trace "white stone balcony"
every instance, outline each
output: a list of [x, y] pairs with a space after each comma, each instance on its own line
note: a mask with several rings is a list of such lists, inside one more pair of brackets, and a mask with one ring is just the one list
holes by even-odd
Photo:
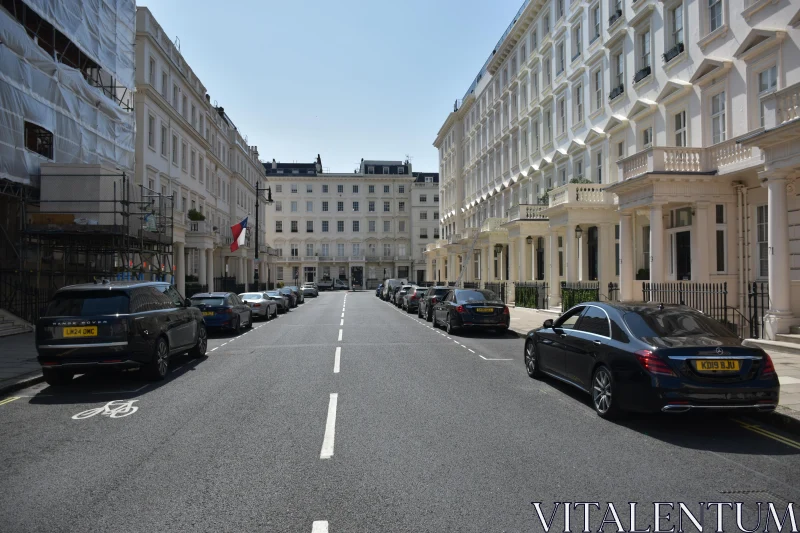
[[560, 187], [553, 189], [549, 194], [549, 202], [548, 207], [551, 208], [562, 205], [590, 207], [613, 206], [615, 201], [615, 195], [605, 191], [606, 184], [577, 184], [569, 183]]
[[521, 204], [516, 206], [511, 207], [508, 212], [508, 222], [513, 222], [521, 220], [548, 220], [547, 216], [543, 214], [544, 210], [548, 208], [548, 205], [540, 204]]
[[449, 236], [447, 240], [448, 244], [457, 244], [461, 241], [462, 237], [462, 235], [457, 233]]
[[786, 123], [800, 118], [800, 83], [797, 83], [774, 93], [774, 94], [762, 99], [764, 106], [764, 116], [765, 128], [768, 130], [772, 128], [780, 126]]
[[493, 217], [491, 218], [487, 218], [483, 223], [481, 227], [481, 232], [488, 232], [497, 231], [502, 229], [502, 225], [506, 223], [506, 218]]
[[212, 231], [212, 226], [210, 222], [204, 221], [188, 221], [188, 232], [199, 235], [206, 236], [210, 236]]

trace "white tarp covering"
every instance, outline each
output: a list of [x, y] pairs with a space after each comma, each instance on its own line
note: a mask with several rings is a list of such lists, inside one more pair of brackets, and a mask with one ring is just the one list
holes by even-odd
[[[81, 163], [108, 165], [131, 171], [134, 166], [135, 125], [133, 112], [124, 110], [119, 104], [88, 83], [80, 71], [56, 61], [30, 38], [25, 29], [5, 11], [0, 9], [0, 100], [0, 177], [26, 183], [39, 173], [39, 165], [47, 159], [25, 148], [24, 121], [37, 124], [53, 133], [53, 162], [64, 164]], [[132, 91], [134, 86], [134, 32], [135, 6], [133, 0], [25, 0], [28, 5], [66, 35], [105, 70], [116, 78], [115, 84]]]

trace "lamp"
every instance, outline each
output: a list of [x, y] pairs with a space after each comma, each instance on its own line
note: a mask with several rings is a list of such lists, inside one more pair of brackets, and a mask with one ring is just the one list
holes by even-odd
[[500, 244], [496, 244], [494, 247], [495, 254], [499, 254], [502, 252], [503, 248], [504, 247]]
[[580, 240], [582, 237], [583, 231], [579, 224], [575, 229], [575, 234], [576, 238]]
[[532, 244], [533, 240], [532, 236], [528, 236], [526, 239], [527, 244], [530, 245]]

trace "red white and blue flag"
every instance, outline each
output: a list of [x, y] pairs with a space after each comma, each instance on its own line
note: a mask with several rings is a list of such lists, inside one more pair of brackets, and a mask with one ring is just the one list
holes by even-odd
[[239, 247], [245, 244], [246, 240], [246, 235], [247, 223], [248, 219], [246, 216], [241, 222], [235, 225], [231, 226], [233, 241], [230, 247], [231, 252], [235, 252]]

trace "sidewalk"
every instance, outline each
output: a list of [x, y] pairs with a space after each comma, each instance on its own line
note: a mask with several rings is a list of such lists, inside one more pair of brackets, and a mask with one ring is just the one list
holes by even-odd
[[34, 332], [0, 337], [0, 394], [21, 388], [28, 385], [41, 381], [41, 368], [36, 359], [37, 355], [34, 340]]
[[[791, 354], [769, 351], [778, 375], [781, 386], [779, 411], [792, 417], [800, 419], [800, 355]], [[554, 319], [558, 316], [553, 313], [533, 309], [510, 307], [511, 329], [523, 337], [531, 330], [541, 327], [545, 319]]]

